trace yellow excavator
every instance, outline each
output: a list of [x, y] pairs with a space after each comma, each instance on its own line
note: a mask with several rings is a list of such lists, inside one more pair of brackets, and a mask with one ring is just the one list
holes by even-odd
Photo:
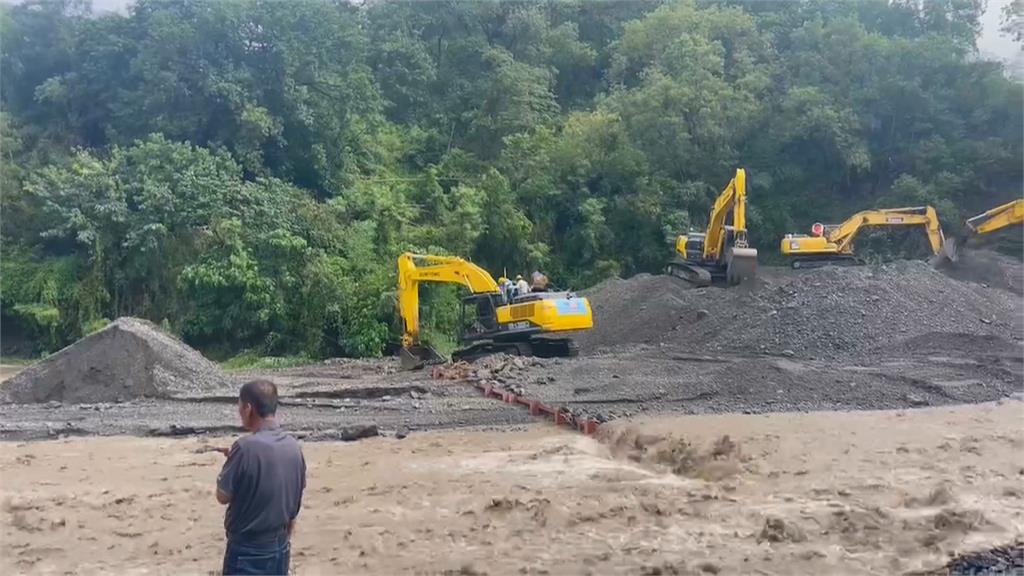
[[781, 253], [791, 259], [792, 268], [807, 268], [823, 266], [828, 264], [849, 265], [861, 263], [854, 253], [854, 241], [858, 233], [865, 227], [890, 227], [919, 226], [925, 229], [933, 255], [938, 255], [943, 248], [944, 238], [936, 212], [932, 206], [866, 210], [857, 213], [839, 225], [826, 225], [816, 222], [811, 229], [811, 235], [786, 234], [781, 243]]
[[958, 261], [958, 250], [969, 241], [972, 237], [989, 234], [1011, 226], [1024, 224], [1024, 199], [1018, 199], [986, 211], [970, 218], [965, 221], [964, 228], [959, 237], [949, 239], [944, 243], [940, 263], [944, 261], [954, 262]]
[[588, 300], [571, 292], [533, 292], [515, 295], [511, 290], [503, 290], [489, 273], [471, 262], [457, 257], [403, 253], [398, 259], [398, 306], [403, 325], [402, 347], [400, 358], [403, 369], [416, 369], [428, 364], [444, 362], [444, 358], [433, 349], [420, 342], [419, 300], [419, 284], [425, 282], [461, 284], [471, 293], [462, 300], [460, 319], [462, 327], [460, 342], [469, 346], [453, 353], [452, 359], [471, 361], [484, 355], [502, 352], [512, 354], [545, 357], [575, 356], [576, 348], [570, 338], [547, 338], [542, 335], [589, 329], [593, 326], [592, 313]]
[[[677, 237], [675, 246], [676, 256], [667, 266], [668, 273], [699, 286], [706, 286], [715, 281], [733, 285], [756, 278], [757, 269], [757, 250], [748, 245], [746, 223], [746, 176], [745, 169], [737, 169], [734, 177], [716, 200], [710, 212], [707, 228], [704, 233], [691, 232]], [[732, 225], [726, 224], [730, 212], [732, 216]]]

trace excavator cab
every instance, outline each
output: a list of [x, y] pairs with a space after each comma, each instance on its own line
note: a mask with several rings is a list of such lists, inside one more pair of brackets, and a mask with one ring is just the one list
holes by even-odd
[[463, 298], [460, 310], [460, 320], [462, 340], [472, 340], [476, 337], [483, 337], [498, 330], [497, 313], [497, 307], [503, 304], [503, 295], [485, 294], [472, 294]]
[[468, 346], [454, 352], [451, 359], [471, 361], [485, 355], [500, 352], [528, 356], [551, 357], [575, 356], [576, 350], [570, 339], [549, 337], [550, 333], [589, 329], [592, 325], [592, 317], [588, 301], [569, 292], [535, 292], [516, 296], [510, 301], [501, 293], [471, 294], [463, 298], [460, 316], [460, 343]]
[[703, 256], [704, 246], [706, 234], [698, 232], [689, 232], [688, 234], [677, 236], [676, 247], [677, 254], [684, 255], [686, 260], [699, 261]]

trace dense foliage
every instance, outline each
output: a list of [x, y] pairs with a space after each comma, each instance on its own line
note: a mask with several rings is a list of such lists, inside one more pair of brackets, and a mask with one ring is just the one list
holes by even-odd
[[[406, 249], [466, 255], [497, 273], [544, 269], [560, 286], [583, 287], [608, 276], [658, 270], [670, 255], [672, 235], [703, 223], [711, 202], [739, 165], [749, 170], [753, 241], [769, 259], [781, 235], [867, 207], [932, 203], [951, 227], [964, 216], [1019, 194], [1022, 177], [1022, 91], [998, 66], [975, 54], [982, 0], [811, 0], [802, 2], [468, 1], [390, 2], [218, 0], [140, 0], [124, 14], [91, 15], [87, 4], [73, 0], [47, 0], [2, 7], [2, 312], [7, 340], [51, 350], [125, 313], [157, 321], [210, 352], [378, 355], [394, 337], [394, 257]], [[427, 318], [442, 334], [454, 321], [455, 289], [437, 289], [426, 296]]]

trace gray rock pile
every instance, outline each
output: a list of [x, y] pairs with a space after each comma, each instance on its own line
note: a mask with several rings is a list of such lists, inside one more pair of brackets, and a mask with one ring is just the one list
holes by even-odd
[[543, 360], [536, 358], [513, 356], [505, 354], [495, 354], [480, 359], [467, 367], [466, 380], [501, 387], [516, 394], [524, 394], [524, 389], [522, 385], [527, 373], [532, 366], [543, 366]]
[[236, 394], [233, 383], [216, 365], [194, 350], [149, 322], [135, 318], [123, 317], [19, 373], [0, 387], [0, 401], [11, 403], [38, 403], [54, 401], [68, 403], [95, 403], [124, 401], [139, 398], [181, 399]]
[[1021, 297], [1011, 292], [953, 278], [921, 261], [900, 261], [879, 266], [829, 267], [813, 270], [765, 269], [755, 287], [694, 289], [674, 277], [641, 275], [625, 280], [615, 278], [588, 291], [595, 316], [595, 328], [576, 337], [583, 354], [623, 345], [648, 344], [698, 352], [725, 351], [823, 357], [866, 353], [929, 334], [951, 334], [992, 337], [1012, 343], [1024, 338]]

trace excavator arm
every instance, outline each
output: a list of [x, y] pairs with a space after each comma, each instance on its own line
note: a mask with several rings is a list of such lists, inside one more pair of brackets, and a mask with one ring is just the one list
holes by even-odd
[[[402, 346], [408, 347], [418, 344], [420, 331], [419, 314], [419, 297], [418, 290], [420, 282], [429, 282], [461, 284], [475, 294], [500, 292], [497, 283], [489, 273], [473, 263], [457, 257], [425, 255], [403, 253], [398, 259], [398, 296], [400, 313], [403, 323]], [[424, 263], [417, 266], [417, 261]]]
[[1024, 199], [1019, 199], [994, 208], [966, 220], [966, 226], [972, 234], [982, 235], [994, 232], [1013, 225], [1024, 224]]
[[946, 263], [956, 263], [959, 258], [959, 250], [972, 236], [989, 234], [1001, 230], [1010, 226], [1024, 224], [1024, 199], [1019, 199], [993, 208], [966, 220], [964, 228], [957, 238], [951, 239], [944, 244], [941, 257], [937, 259], [935, 263], [940, 266]]
[[836, 251], [841, 254], [847, 254], [852, 253], [852, 243], [861, 229], [865, 227], [876, 226], [921, 226], [925, 228], [930, 245], [933, 254], [939, 254], [943, 245], [943, 235], [937, 215], [932, 206], [915, 207], [869, 210], [859, 212], [845, 221], [834, 229], [827, 233], [827, 241], [836, 245]]
[[732, 228], [734, 235], [737, 240], [736, 245], [740, 247], [746, 247], [746, 220], [745, 216], [746, 202], [746, 184], [745, 170], [741, 168], [736, 170], [734, 177], [716, 200], [711, 210], [703, 250], [703, 258], [710, 261], [719, 259], [725, 247], [727, 218], [731, 210], [733, 218]]

